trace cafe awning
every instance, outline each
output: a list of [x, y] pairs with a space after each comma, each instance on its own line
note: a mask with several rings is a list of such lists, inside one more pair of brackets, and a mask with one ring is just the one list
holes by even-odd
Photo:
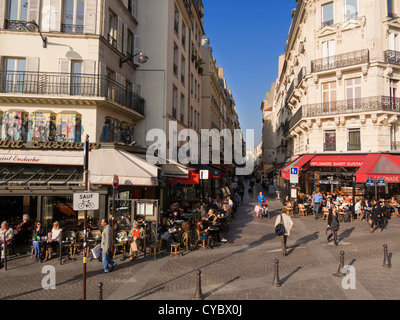
[[305, 155], [298, 157], [298, 158], [291, 162], [280, 170], [280, 176], [286, 180], [290, 180], [290, 168], [293, 167], [298, 167], [299, 169], [299, 174], [303, 168], [304, 167], [308, 164], [308, 162], [316, 156], [314, 155]]
[[360, 167], [363, 165], [366, 155], [364, 154], [348, 154], [344, 155], [315, 155], [310, 162], [310, 167]]
[[158, 186], [158, 167], [149, 163], [148, 162], [133, 154], [123, 150], [113, 149], [100, 149], [98, 150], [91, 150], [89, 157], [89, 167], [92, 184], [111, 185], [113, 180], [113, 175], [118, 175], [119, 179], [119, 185], [128, 186]]
[[400, 183], [400, 155], [382, 154], [369, 154], [365, 156], [365, 161], [356, 174], [356, 183], [365, 183], [368, 178], [378, 179], [380, 178], [384, 178], [386, 183]]
[[185, 167], [186, 166], [179, 164], [167, 163], [165, 164], [161, 164], [161, 176], [164, 177], [184, 178], [188, 178], [189, 174], [189, 168]]

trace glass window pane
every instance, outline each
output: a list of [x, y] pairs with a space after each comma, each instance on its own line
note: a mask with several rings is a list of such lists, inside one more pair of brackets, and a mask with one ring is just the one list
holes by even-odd
[[18, 17], [18, 0], [9, 0], [9, 20], [19, 20]]
[[333, 3], [329, 3], [327, 4], [322, 6], [323, 16], [323, 20], [324, 22], [328, 21], [333, 20]]
[[354, 14], [358, 12], [358, 0], [346, 0], [346, 15], [350, 15]]
[[23, 21], [27, 21], [28, 4], [28, 0], [22, 0], [21, 3], [21, 15], [19, 20]]
[[65, 0], [64, 3], [64, 24], [68, 24], [72, 25], [73, 23], [73, 15], [74, 1], [72, 0]]
[[77, 4], [76, 21], [76, 25], [84, 25], [84, 1], [78, 1]]

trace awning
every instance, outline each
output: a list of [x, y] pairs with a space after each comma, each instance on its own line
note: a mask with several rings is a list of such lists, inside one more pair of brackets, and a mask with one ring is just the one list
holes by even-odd
[[130, 186], [158, 186], [158, 167], [149, 163], [137, 156], [124, 150], [112, 149], [100, 149], [98, 150], [92, 150], [89, 155], [89, 168], [92, 184], [111, 185], [113, 180], [113, 175], [118, 175], [119, 179], [119, 185]]
[[315, 155], [310, 162], [310, 167], [360, 167], [362, 166], [367, 155], [353, 154], [355, 155], [346, 154], [348, 155]]
[[290, 168], [293, 167], [298, 167], [299, 169], [299, 174], [305, 165], [306, 166], [309, 161], [315, 157], [315, 155], [304, 155], [299, 157], [290, 163], [280, 170], [280, 176], [286, 180], [290, 180]]
[[161, 176], [164, 177], [184, 178], [187, 179], [189, 175], [189, 169], [183, 165], [177, 164], [168, 163], [166, 164], [162, 164], [161, 167]]
[[216, 167], [211, 165], [197, 164], [194, 164], [190, 165], [194, 168], [195, 168], [198, 170], [208, 170], [209, 172], [209, 179], [221, 179], [222, 176], [226, 176], [226, 174], [222, 172], [219, 168]]
[[168, 184], [177, 184], [188, 185], [198, 185], [199, 183], [199, 173], [194, 170], [188, 170], [188, 178], [179, 178], [171, 177], [167, 183]]
[[375, 179], [384, 178], [387, 183], [400, 183], [400, 155], [382, 154], [370, 154], [366, 156], [365, 161], [356, 174], [356, 183], [366, 183], [366, 178], [371, 178]]

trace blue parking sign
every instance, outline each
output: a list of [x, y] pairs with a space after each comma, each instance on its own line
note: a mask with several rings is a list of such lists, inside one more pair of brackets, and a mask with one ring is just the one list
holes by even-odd
[[297, 175], [299, 174], [299, 170], [298, 167], [291, 167], [290, 170], [290, 174], [293, 175]]

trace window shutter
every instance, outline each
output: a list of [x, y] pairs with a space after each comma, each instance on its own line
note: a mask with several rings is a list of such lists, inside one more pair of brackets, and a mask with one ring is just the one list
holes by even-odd
[[39, 70], [39, 63], [40, 59], [37, 57], [27, 57], [26, 60], [26, 71], [29, 72], [38, 72]]
[[86, 95], [94, 95], [96, 86], [97, 77], [94, 76], [96, 72], [96, 61], [92, 60], [83, 60], [82, 65], [82, 74], [83, 74], [81, 78], [82, 84], [82, 90], [84, 90]]
[[0, 2], [0, 29], [3, 29], [4, 28], [5, 18], [5, 13], [6, 7], [5, 5], [6, 1], [2, 0]]
[[95, 73], [96, 61], [94, 60], [83, 60], [82, 68], [82, 72], [83, 74], [94, 75]]
[[[33, 20], [39, 24], [39, 1], [41, 0], [30, 0], [28, 4], [28, 21], [32, 21]], [[4, 3], [4, 0], [3, 1]]]
[[135, 19], [137, 19], [138, 6], [138, 2], [137, 0], [133, 0], [133, 10], [132, 14]]
[[109, 10], [107, 4], [106, 6], [107, 2], [105, 1], [103, 2], [104, 8], [103, 13], [104, 11], [103, 20], [103, 36], [107, 39], [108, 39], [109, 25]]
[[[39, 89], [40, 90], [38, 85], [39, 81], [39, 73], [38, 75], [39, 67], [39, 63], [40, 59], [37, 57], [26, 57], [26, 61], [25, 70], [27, 72], [25, 75], [25, 92], [28, 93], [39, 93]], [[47, 87], [42, 85], [41, 87]]]
[[60, 74], [59, 78], [60, 84], [59, 90], [60, 94], [69, 94], [70, 92], [70, 78], [71, 66], [71, 62], [69, 59], [61, 58], [59, 60], [59, 70]]
[[50, 3], [50, 12], [49, 31], [61, 32], [61, 14], [62, 10], [61, 6], [62, 2], [61, 0], [51, 0]]
[[84, 29], [84, 33], [91, 34], [96, 34], [96, 27], [97, 13], [96, 15], [97, 9], [97, 1], [95, 0], [86, 0], [85, 3], [85, 8]]
[[122, 35], [123, 35], [122, 29], [124, 28], [124, 25], [122, 20], [119, 16], [118, 19], [118, 23], [117, 40], [117, 48], [121, 53], [123, 48], [122, 43], [123, 39]]
[[[139, 53], [140, 53], [140, 35], [139, 37], [136, 33], [134, 36], [134, 52], [133, 54], [135, 55]], [[140, 65], [139, 60], [139, 56], [137, 55], [134, 59], [134, 64], [139, 65]]]
[[124, 25], [124, 34], [123, 38], [124, 37], [123, 41], [124, 45], [123, 48], [124, 46], [124, 52], [121, 53], [125, 54], [130, 50], [126, 47], [128, 46], [128, 42], [127, 38], [128, 34], [128, 27], [125, 23]]

